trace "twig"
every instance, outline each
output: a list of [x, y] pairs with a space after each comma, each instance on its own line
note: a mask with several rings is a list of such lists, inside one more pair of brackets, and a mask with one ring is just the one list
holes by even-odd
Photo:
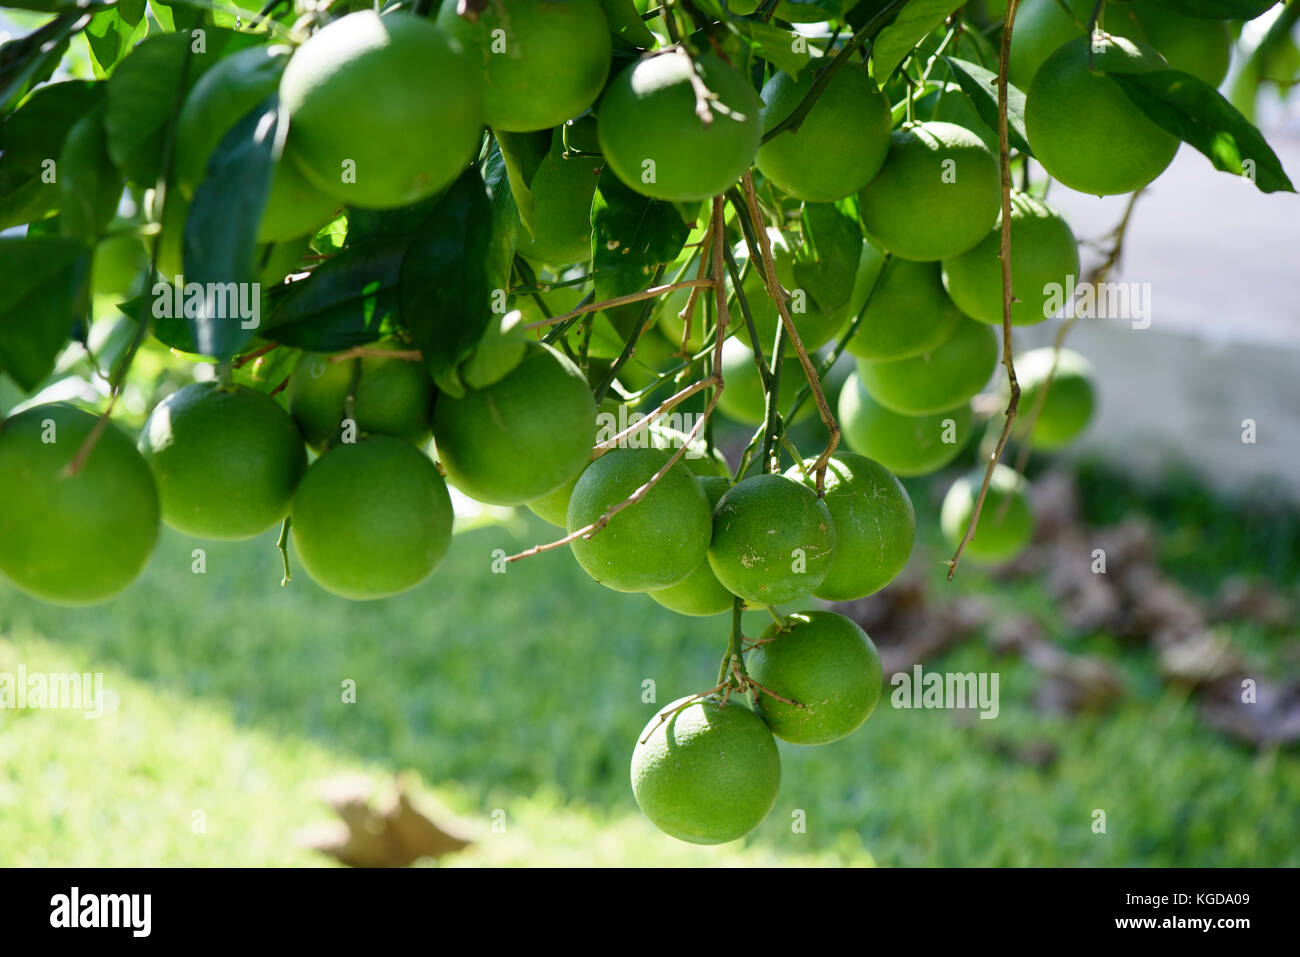
[[355, 358], [388, 358], [414, 362], [422, 361], [423, 357], [421, 350], [403, 350], [381, 349], [362, 346], [357, 346], [329, 356], [329, 361], [334, 363], [346, 361]]
[[552, 325], [577, 318], [589, 312], [601, 311], [619, 306], [655, 298], [680, 288], [689, 288], [697, 286], [713, 286], [713, 278], [699, 278], [653, 287], [600, 302], [594, 302], [581, 305], [568, 313], [535, 321], [524, 325], [523, 329], [533, 329]]
[[952, 581], [962, 553], [974, 534], [993, 474], [1005, 448], [1018, 410], [1020, 390], [1014, 367], [1011, 330], [1011, 307], [1014, 300], [1011, 273], [1011, 184], [1008, 110], [1008, 65], [1013, 27], [1019, 0], [1007, 0], [1001, 47], [998, 80], [999, 132], [999, 150], [1002, 216], [1000, 257], [1002, 277], [1003, 335], [1003, 363], [1007, 369], [1010, 395], [1005, 421], [995, 449], [990, 457], [974, 508], [962, 538], [948, 563], [947, 582]]
[[281, 530], [276, 545], [282, 557], [283, 568], [282, 587], [287, 586], [291, 579], [291, 574], [288, 550], [288, 543], [292, 520], [290, 516], [286, 516], [283, 521]]
[[593, 451], [593, 459], [609, 450], [617, 447], [630, 436], [649, 427], [654, 420], [662, 416], [686, 399], [702, 391], [713, 383], [709, 376], [695, 382], [666, 399], [653, 410], [621, 432], [602, 443], [596, 445]]

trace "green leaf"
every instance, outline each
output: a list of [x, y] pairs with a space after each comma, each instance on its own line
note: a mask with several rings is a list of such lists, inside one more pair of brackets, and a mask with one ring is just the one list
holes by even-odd
[[601, 173], [593, 200], [591, 218], [593, 229], [592, 243], [596, 302], [644, 289], [657, 267], [675, 261], [689, 236], [689, 229], [677, 208], [669, 203], [649, 198], [630, 190], [606, 166]]
[[97, 78], [104, 79], [122, 58], [147, 34], [148, 22], [138, 18], [134, 23], [127, 21], [120, 5], [96, 12], [85, 29], [85, 33], [90, 49], [92, 66]]
[[[944, 55], [943, 60], [962, 89], [971, 100], [979, 116], [996, 132], [999, 126], [997, 74], [969, 61]], [[1013, 148], [1029, 156], [1033, 154], [1028, 142], [1024, 124], [1025, 94], [1009, 81], [1007, 90], [1008, 108], [1008, 140]]]
[[407, 237], [380, 237], [350, 246], [321, 265], [308, 277], [285, 286], [262, 332], [269, 339], [311, 351], [330, 352], [371, 343], [391, 333], [398, 311], [397, 293], [403, 260], [410, 242]]
[[[220, 141], [208, 162], [208, 174], [195, 191], [186, 220], [184, 239], [185, 282], [195, 282], [206, 288], [220, 287], [241, 289], [238, 303], [255, 303], [260, 310], [260, 296], [241, 292], [251, 288], [256, 278], [255, 257], [256, 236], [263, 215], [276, 159], [282, 150], [288, 124], [277, 98], [275, 93], [237, 123]], [[223, 359], [231, 357], [259, 332], [255, 318], [235, 312], [229, 302], [219, 315], [187, 315], [197, 352]]]
[[651, 48], [656, 42], [654, 35], [645, 25], [632, 0], [601, 0], [611, 32], [636, 47]]
[[491, 290], [488, 283], [487, 260], [491, 239], [492, 207], [483, 181], [476, 170], [468, 169], [451, 185], [412, 243], [402, 265], [399, 292], [403, 325], [412, 333], [424, 356], [424, 360], [438, 388], [454, 396], [464, 396], [464, 386], [455, 370], [482, 339], [491, 318]]
[[870, 72], [877, 85], [882, 86], [906, 57], [930, 32], [941, 26], [947, 18], [964, 4], [966, 0], [910, 0], [899, 12], [892, 22], [879, 32], [872, 44]]
[[85, 115], [102, 102], [105, 85], [88, 81], [68, 81], [42, 86], [0, 126], [0, 229], [35, 221], [57, 212], [60, 200], [57, 161], [69, 130]]
[[91, 256], [89, 247], [74, 238], [46, 237], [0, 237], [0, 367], [27, 392], [34, 390], [50, 373], [59, 352], [68, 340], [70, 331], [87, 309]]
[[504, 162], [520, 219], [529, 235], [535, 237], [534, 212], [534, 200], [529, 186], [541, 163], [551, 148], [552, 132], [548, 130], [534, 133], [508, 133], [494, 130], [494, 136]]
[[795, 77], [811, 60], [807, 44], [799, 34], [756, 20], [737, 19], [732, 21], [742, 34], [748, 36], [756, 53], [775, 67]]
[[1273, 7], [1278, 0], [1151, 0], [1154, 4], [1190, 17], [1210, 19], [1237, 20], [1245, 21], [1254, 19]]
[[1278, 158], [1259, 131], [1216, 90], [1200, 79], [1174, 69], [1143, 73], [1107, 73], [1109, 77], [1119, 84], [1131, 101], [1155, 123], [1203, 153], [1217, 169], [1249, 177], [1262, 192], [1295, 191]]
[[102, 119], [102, 106], [88, 113], [73, 126], [65, 139], [58, 163], [60, 198], [60, 226], [62, 234], [93, 244], [99, 239], [114, 216], [122, 195], [123, 183], [108, 154]]
[[89, 21], [78, 12], [61, 14], [28, 35], [0, 45], [0, 116], [4, 115], [32, 89], [49, 78], [67, 51], [70, 37]]
[[487, 263], [487, 278], [489, 289], [495, 290], [508, 290], [520, 222], [518, 209], [508, 181], [508, 174], [504, 159], [495, 143], [484, 164], [483, 177], [492, 208], [492, 228]]
[[822, 312], [830, 313], [846, 304], [851, 297], [860, 259], [863, 239], [854, 204], [849, 200], [838, 203], [805, 203], [802, 210], [803, 244], [795, 250], [794, 273], [799, 286], [807, 292]]

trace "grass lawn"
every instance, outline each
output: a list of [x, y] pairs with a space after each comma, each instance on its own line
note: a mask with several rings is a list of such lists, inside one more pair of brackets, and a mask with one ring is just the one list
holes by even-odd
[[[650, 681], [659, 704], [711, 684], [726, 641], [727, 618], [682, 619], [641, 596], [613, 594], [588, 580], [565, 550], [492, 572], [494, 550], [512, 551], [550, 536], [551, 529], [530, 517], [457, 535], [447, 562], [424, 586], [388, 602], [352, 603], [327, 595], [301, 574], [282, 589], [274, 534], [246, 543], [198, 543], [167, 531], [146, 575], [122, 596], [104, 606], [72, 610], [39, 604], [0, 584], [0, 672], [103, 672], [119, 706], [97, 721], [61, 711], [0, 711], [0, 865], [309, 865], [327, 860], [294, 844], [297, 829], [332, 817], [319, 800], [320, 782], [339, 774], [415, 771], [427, 797], [470, 823], [478, 842], [448, 864], [558, 864], [1205, 865], [1300, 864], [1300, 763], [1293, 752], [1255, 754], [1202, 725], [1191, 703], [1159, 682], [1150, 653], [1118, 647], [1103, 634], [1084, 644], [1122, 664], [1130, 692], [1119, 709], [1101, 718], [1045, 719], [1029, 705], [1038, 676], [1020, 661], [995, 657], [977, 640], [925, 665], [928, 671], [999, 671], [1002, 710], [997, 720], [969, 720], [954, 712], [893, 710], [886, 700], [861, 732], [816, 750], [782, 745], [783, 785], [775, 811], [748, 840], [720, 848], [693, 848], [661, 835], [639, 816], [626, 775], [632, 745], [657, 706], [643, 699]], [[1034, 586], [1017, 585], [998, 600], [1051, 617], [1051, 605]], [[1060, 757], [1044, 769], [1005, 756], [1029, 741], [1053, 744]], [[193, 574], [191, 549], [206, 548], [206, 574]], [[988, 587], [989, 580], [963, 570], [963, 588]], [[937, 551], [914, 555], [941, 574]], [[1092, 832], [1097, 809], [1106, 812], [1106, 834]], [[345, 682], [355, 682], [356, 703], [342, 702]]]

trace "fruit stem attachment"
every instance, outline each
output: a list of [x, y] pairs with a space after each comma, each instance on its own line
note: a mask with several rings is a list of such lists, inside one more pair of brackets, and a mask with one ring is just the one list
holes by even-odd
[[735, 597], [733, 601], [732, 620], [727, 649], [720, 666], [718, 681], [719, 686], [728, 686], [732, 684], [733, 677], [738, 679], [742, 689], [747, 676], [743, 660], [743, 641], [742, 614], [744, 606], [743, 598]]
[[276, 545], [281, 555], [283, 567], [282, 587], [287, 586], [291, 580], [291, 573], [288, 552], [288, 543], [292, 520], [290, 516], [285, 516]]
[[1002, 278], [1002, 354], [1002, 363], [1007, 369], [1010, 397], [1005, 413], [1005, 420], [996, 447], [990, 456], [977, 498], [965, 531], [951, 559], [947, 561], [948, 569], [946, 581], [952, 581], [963, 551], [974, 535], [994, 472], [1008, 441], [1019, 406], [1020, 388], [1014, 368], [1011, 327], [1011, 306], [1015, 300], [1011, 275], [1011, 182], [1008, 107], [1008, 67], [1013, 27], [1019, 0], [1008, 0], [1001, 40], [998, 80], [998, 118], [1001, 203], [1000, 257]]

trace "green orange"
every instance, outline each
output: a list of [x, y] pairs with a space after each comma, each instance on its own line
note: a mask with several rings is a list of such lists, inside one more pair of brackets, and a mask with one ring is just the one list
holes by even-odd
[[863, 386], [876, 401], [893, 411], [909, 415], [929, 415], [962, 406], [987, 384], [998, 362], [998, 337], [989, 325], [962, 318], [952, 335], [941, 345], [925, 354], [905, 359], [875, 362], [858, 360], [858, 373]]
[[433, 428], [439, 457], [452, 484], [479, 502], [502, 505], [519, 505], [550, 493], [579, 474], [590, 458], [595, 432], [596, 407], [586, 380], [575, 364], [550, 347], [530, 341], [523, 360], [509, 374], [484, 389], [469, 389], [460, 399], [442, 392], [435, 403]]
[[652, 718], [638, 739], [631, 761], [631, 782], [636, 801], [647, 818], [662, 831], [684, 842], [709, 845], [734, 841], [755, 829], [773, 808], [780, 785], [780, 757], [771, 732], [761, 719], [734, 697], [724, 707], [717, 697], [675, 700]]
[[1093, 415], [1096, 397], [1092, 366], [1081, 354], [1068, 349], [1061, 349], [1058, 356], [1053, 348], [1034, 349], [1015, 358], [1015, 365], [1021, 394], [1015, 432], [1017, 438], [1023, 439], [1032, 417], [1031, 441], [1034, 448], [1044, 451], [1059, 450], [1074, 441], [1087, 427]]
[[271, 397], [245, 386], [223, 386], [211, 381], [186, 385], [156, 405], [142, 431], [138, 445], [157, 482], [164, 522], [173, 528], [196, 537], [235, 540], [253, 537], [273, 527], [287, 514], [294, 491], [307, 466], [303, 439], [292, 419]]
[[590, 211], [597, 183], [598, 161], [573, 155], [566, 158], [560, 131], [554, 132], [551, 150], [542, 161], [528, 186], [534, 202], [533, 217], [535, 235], [530, 235], [522, 220], [519, 226], [516, 251], [527, 259], [561, 266], [589, 260], [592, 256]]
[[[578, 564], [595, 580], [616, 591], [633, 592], [657, 590], [680, 583], [700, 564], [709, 546], [711, 523], [708, 499], [698, 480], [679, 460], [635, 503], [614, 514], [602, 528], [570, 543]], [[570, 499], [566, 518], [570, 534], [602, 519], [611, 508], [627, 500], [668, 464], [671, 455], [661, 449], [613, 449], [591, 463], [580, 477]]]
[[753, 680], [773, 694], [758, 689], [753, 693], [757, 712], [775, 736], [793, 743], [807, 745], [824, 744], [844, 738], [861, 726], [875, 709], [882, 691], [883, 675], [879, 653], [868, 635], [851, 619], [830, 611], [812, 611], [785, 616], [781, 623], [770, 624], [747, 657], [747, 669]]
[[855, 371], [845, 383], [839, 397], [838, 416], [845, 440], [849, 448], [878, 462], [898, 476], [917, 476], [934, 472], [951, 462], [968, 443], [972, 428], [972, 413], [968, 403], [950, 410], [930, 415], [912, 416], [891, 411], [872, 398]]
[[[824, 479], [824, 500], [836, 530], [836, 542], [829, 573], [813, 594], [819, 598], [834, 601], [849, 601], [875, 593], [888, 584], [903, 570], [913, 547], [916, 521], [910, 497], [893, 473], [879, 463], [855, 453], [840, 451], [828, 461]], [[785, 475], [816, 489], [816, 477], [812, 469], [815, 460], [807, 459], [802, 468], [793, 465]]]
[[[1010, 467], [999, 464], [994, 471], [975, 531], [963, 554], [976, 561], [995, 563], [1008, 561], [1018, 555], [1031, 540], [1034, 522], [1023, 478]], [[974, 510], [984, 473], [982, 469], [956, 480], [945, 496], [940, 510], [940, 527], [945, 539], [954, 549], [965, 533]]]
[[726, 491], [713, 510], [713, 538], [708, 550], [709, 563], [722, 586], [752, 604], [779, 604], [809, 595], [821, 585], [829, 573], [837, 538], [836, 529], [826, 505], [810, 487], [781, 475], [765, 474], [748, 477]]
[[961, 320], [961, 313], [944, 290], [938, 263], [909, 261], [895, 256], [888, 259], [867, 301], [861, 324], [847, 345], [847, 352], [859, 358], [877, 361], [907, 358], [931, 351], [950, 338]]
[[20, 589], [42, 600], [64, 604], [87, 604], [105, 600], [128, 586], [142, 572], [156, 545], [159, 522], [158, 496], [150, 470], [131, 441], [111, 423], [106, 426], [79, 471], [70, 476], [63, 471], [75, 459], [96, 424], [97, 417], [73, 406], [60, 403], [34, 406], [0, 423], [0, 561], [0, 571]]
[[292, 539], [298, 558], [310, 577], [328, 592], [356, 601], [390, 597], [416, 586], [433, 572], [450, 545], [453, 517], [452, 506], [446, 485], [430, 458], [407, 441], [377, 434], [360, 442], [337, 445], [314, 462], [301, 481], [292, 506]]
[[[677, 584], [665, 589], [650, 591], [648, 596], [659, 604], [669, 609], [688, 616], [710, 616], [724, 613], [732, 609], [735, 597], [719, 582], [706, 557], [687, 577]], [[700, 483], [705, 492], [711, 510], [732, 483], [728, 478], [718, 476], [700, 477]]]

